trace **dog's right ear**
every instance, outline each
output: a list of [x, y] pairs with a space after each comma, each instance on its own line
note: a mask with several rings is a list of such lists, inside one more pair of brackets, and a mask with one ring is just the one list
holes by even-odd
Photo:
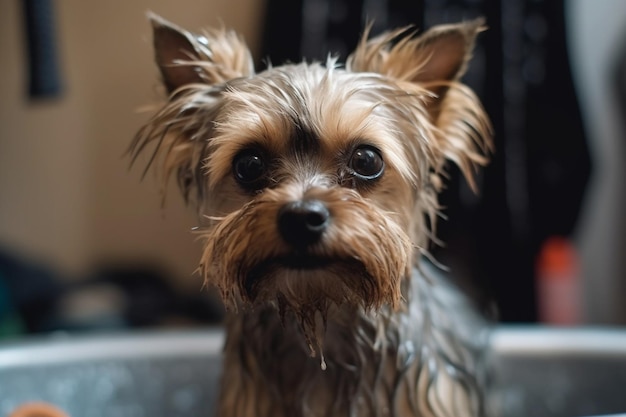
[[253, 62], [249, 49], [235, 32], [223, 29], [211, 30], [195, 35], [154, 14], [148, 13], [152, 26], [156, 62], [161, 72], [163, 83], [169, 95], [169, 99], [137, 133], [128, 150], [133, 162], [151, 144], [155, 144], [143, 176], [154, 162], [161, 173], [164, 192], [170, 175], [175, 174], [185, 199], [189, 197], [191, 189], [198, 189], [198, 202], [202, 200], [204, 177], [203, 162], [206, 155], [207, 139], [212, 136], [213, 123], [208, 123], [214, 118], [221, 89], [212, 87], [221, 85], [235, 78], [250, 76], [254, 74]]
[[153, 28], [153, 38], [156, 62], [160, 70], [165, 88], [169, 94], [182, 87], [193, 84], [220, 84], [234, 78], [254, 75], [254, 68], [252, 56], [244, 41], [235, 32], [222, 29], [216, 30], [210, 30], [200, 35], [193, 34], [169, 22], [155, 14], [149, 12], [148, 16]]

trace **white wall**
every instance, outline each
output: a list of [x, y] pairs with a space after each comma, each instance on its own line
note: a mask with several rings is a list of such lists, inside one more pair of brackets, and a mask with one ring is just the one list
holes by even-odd
[[573, 73], [587, 131], [593, 167], [593, 171], [577, 236], [578, 245], [581, 253], [583, 286], [586, 308], [587, 321], [595, 323], [626, 323], [626, 304], [623, 300], [626, 293], [626, 252], [624, 236], [626, 229], [626, 137], [624, 130], [626, 115], [620, 114], [616, 106], [612, 75], [619, 48], [626, 48], [626, 3], [622, 0], [569, 0], [568, 5], [568, 33]]
[[177, 276], [189, 277], [185, 285], [198, 286], [197, 277], [191, 277], [199, 258], [199, 246], [190, 230], [196, 222], [193, 210], [185, 208], [176, 192], [171, 192], [165, 208], [161, 210], [158, 186], [152, 176], [140, 183], [141, 163], [129, 173], [127, 160], [121, 157], [135, 132], [149, 114], [138, 114], [137, 109], [156, 100], [157, 71], [152, 59], [150, 28], [144, 14], [149, 9], [191, 30], [222, 23], [241, 32], [254, 50], [258, 45], [264, 3], [258, 0], [110, 1], [55, 0], [59, 51], [65, 90], [62, 98], [40, 103], [29, 103], [26, 98], [26, 74], [21, 6], [18, 0], [0, 2], [0, 246], [44, 262], [64, 273], [82, 273], [96, 263], [107, 260], [153, 261]]

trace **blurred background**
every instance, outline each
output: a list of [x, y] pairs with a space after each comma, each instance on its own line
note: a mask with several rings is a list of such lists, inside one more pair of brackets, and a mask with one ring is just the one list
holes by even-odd
[[421, 28], [485, 15], [490, 30], [482, 34], [466, 81], [479, 93], [494, 123], [496, 152], [491, 164], [480, 176], [481, 194], [474, 196], [453, 168], [442, 200], [449, 220], [441, 221], [438, 234], [447, 245], [431, 249], [481, 307], [502, 322], [573, 324], [625, 324], [626, 264], [626, 195], [625, 178], [626, 100], [626, 8], [621, 0], [218, 0], [85, 2], [77, 0], [9, 0], [0, 2], [0, 332], [0, 338], [50, 331], [85, 331], [120, 328], [202, 326], [220, 322], [223, 312], [211, 291], [201, 289], [201, 279], [194, 272], [200, 256], [200, 245], [192, 231], [197, 219], [193, 207], [186, 207], [173, 186], [163, 200], [158, 182], [150, 173], [141, 181], [142, 161], [131, 169], [124, 153], [133, 136], [150, 114], [137, 110], [160, 100], [157, 69], [153, 62], [150, 28], [144, 13], [149, 9], [190, 30], [223, 24], [242, 33], [262, 69], [269, 58], [275, 65], [287, 60], [324, 59], [329, 50], [345, 59], [368, 20], [374, 20], [374, 32], [411, 23]]

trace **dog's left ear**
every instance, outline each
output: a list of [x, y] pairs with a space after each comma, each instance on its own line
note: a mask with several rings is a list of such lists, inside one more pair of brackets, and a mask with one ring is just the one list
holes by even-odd
[[461, 170], [473, 189], [477, 188], [474, 179], [476, 165], [485, 165], [488, 161], [487, 155], [491, 152], [491, 125], [479, 100], [473, 92], [458, 81], [465, 72], [474, 47], [477, 34], [485, 29], [483, 18], [457, 24], [435, 26], [417, 38], [405, 28], [384, 34], [367, 41], [367, 32], [357, 48], [349, 57], [346, 64], [347, 70], [358, 72], [375, 72], [397, 81], [399, 86], [411, 94], [416, 93], [423, 99], [432, 122], [437, 128], [432, 133], [435, 153], [444, 157], [431, 160], [435, 190], [440, 188], [439, 174], [443, 169], [446, 160], [453, 161]]
[[416, 38], [413, 33], [408, 27], [385, 33], [367, 41], [367, 30], [355, 51], [348, 57], [346, 65], [348, 70], [356, 72], [376, 72], [397, 80], [417, 83], [434, 93], [440, 101], [446, 93], [448, 83], [458, 80], [464, 73], [467, 67], [467, 63], [471, 57], [477, 34], [484, 30], [484, 18], [457, 24], [441, 25], [434, 27]]
[[149, 13], [149, 18], [153, 28], [153, 38], [155, 53], [155, 58], [162, 75], [163, 83], [169, 93], [187, 85], [196, 84], [220, 84], [234, 78], [253, 75], [254, 71], [253, 59], [249, 50], [242, 39], [234, 31], [218, 30], [212, 30], [200, 35], [193, 34], [169, 22], [155, 14]]

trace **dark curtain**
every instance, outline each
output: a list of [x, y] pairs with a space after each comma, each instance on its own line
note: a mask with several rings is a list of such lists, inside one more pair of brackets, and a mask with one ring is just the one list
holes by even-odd
[[474, 196], [453, 168], [449, 184], [441, 199], [449, 219], [439, 223], [438, 234], [447, 246], [432, 250], [442, 262], [451, 266], [461, 285], [468, 288], [485, 309], [495, 304], [501, 322], [532, 322], [537, 320], [534, 278], [534, 262], [542, 242], [549, 236], [570, 234], [577, 220], [585, 186], [590, 173], [590, 161], [576, 96], [573, 87], [567, 54], [563, 0], [298, 0], [268, 0], [262, 56], [275, 64], [301, 61], [302, 57], [324, 61], [329, 52], [340, 55], [344, 59], [356, 44], [366, 22], [374, 20], [373, 33], [409, 24], [422, 28], [482, 16], [486, 17], [489, 30], [480, 36], [475, 55], [465, 79], [481, 97], [494, 125], [496, 152], [489, 167], [481, 174], [481, 195]]

